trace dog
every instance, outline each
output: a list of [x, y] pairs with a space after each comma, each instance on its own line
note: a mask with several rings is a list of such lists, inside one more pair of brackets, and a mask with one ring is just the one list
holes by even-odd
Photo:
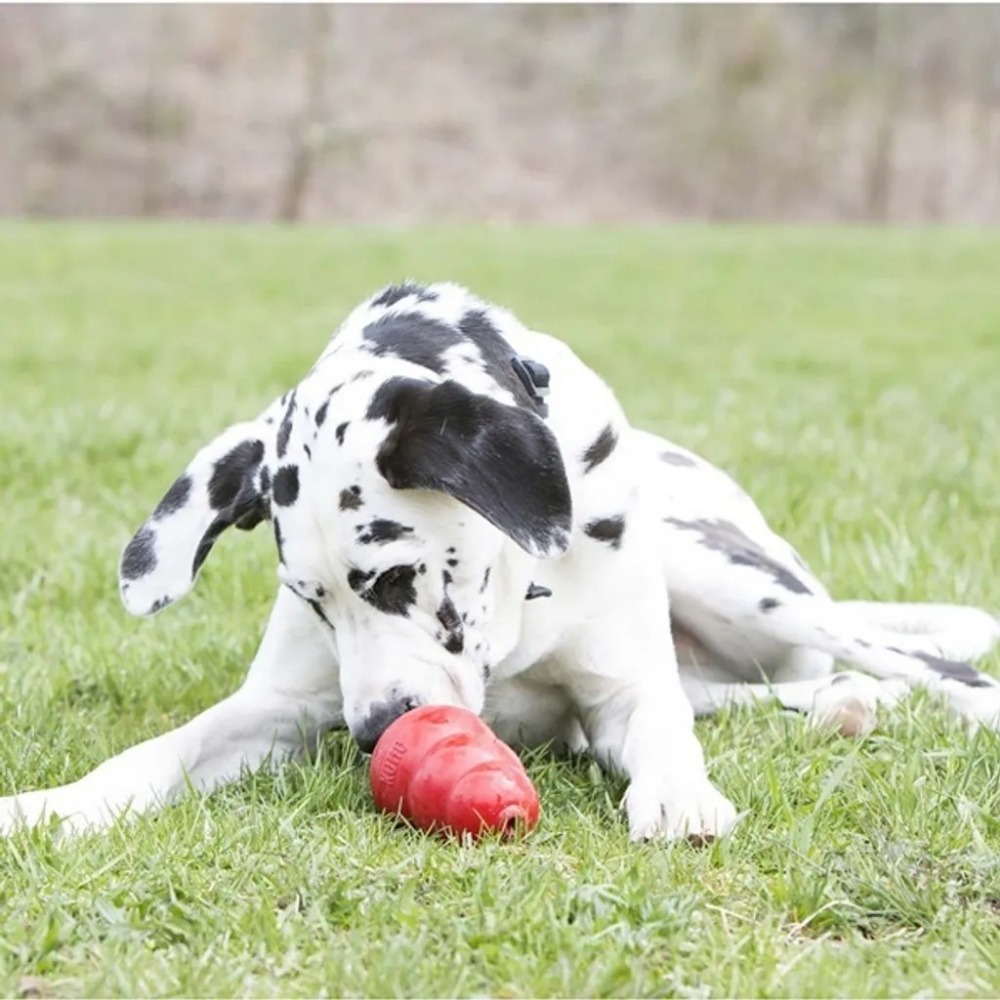
[[[998, 619], [974, 607], [837, 602], [729, 475], [687, 450], [631, 426], [610, 388], [561, 341], [523, 326], [514, 315], [453, 284], [403, 283], [384, 288], [351, 312], [305, 379], [253, 419], [229, 427], [197, 453], [123, 550], [119, 577], [123, 604], [133, 615], [153, 615], [188, 593], [222, 531], [267, 525], [275, 540], [279, 585], [266, 630], [240, 690], [178, 728], [123, 751], [72, 784], [0, 798], [0, 830], [56, 816], [65, 832], [104, 828], [121, 815], [155, 810], [191, 787], [206, 792], [251, 770], [306, 752], [330, 729], [346, 726], [362, 751], [369, 753], [392, 720], [422, 703], [455, 704], [479, 713], [510, 745], [586, 751], [629, 782], [623, 803], [632, 840], [710, 840], [730, 830], [736, 807], [711, 783], [694, 727], [695, 716], [771, 699], [846, 733], [865, 733], [877, 713], [914, 686], [929, 689], [971, 723], [1000, 728], [1000, 682], [969, 665], [1000, 639]], [[838, 660], [858, 669], [835, 673]]]

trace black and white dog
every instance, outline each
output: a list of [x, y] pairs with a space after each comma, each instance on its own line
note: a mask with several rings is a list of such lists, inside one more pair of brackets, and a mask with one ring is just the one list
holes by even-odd
[[[502, 737], [513, 744], [587, 747], [602, 764], [629, 777], [625, 806], [632, 838], [711, 838], [734, 823], [735, 808], [709, 781], [692, 720], [719, 707], [771, 699], [850, 733], [869, 730], [878, 704], [891, 704], [907, 687], [928, 687], [968, 720], [1000, 729], [1000, 682], [968, 666], [1000, 639], [1000, 622], [982, 610], [944, 605], [899, 605], [834, 601], [788, 543], [773, 533], [752, 501], [727, 475], [688, 451], [631, 427], [609, 388], [568, 347], [452, 284], [387, 287], [352, 312], [307, 377], [253, 420], [230, 427], [199, 451], [125, 549], [120, 566], [121, 594], [129, 612], [148, 616], [185, 595], [221, 532], [268, 522], [276, 543], [280, 587], [261, 645], [240, 690], [184, 725], [121, 753], [70, 785], [0, 798], [0, 830], [55, 814], [69, 830], [107, 826], [119, 813], [152, 810], [193, 785], [203, 791], [312, 745], [324, 731], [344, 724], [366, 752], [393, 719], [418, 704], [451, 702], [482, 714]], [[836, 659], [865, 672], [833, 673]]]

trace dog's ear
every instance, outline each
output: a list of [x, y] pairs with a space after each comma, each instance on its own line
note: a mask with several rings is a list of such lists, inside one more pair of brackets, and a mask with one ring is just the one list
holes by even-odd
[[122, 552], [119, 567], [119, 583], [122, 600], [129, 613], [142, 616], [155, 613], [191, 591], [200, 568], [220, 534], [231, 525], [248, 531], [269, 516], [269, 474], [265, 462], [264, 432], [270, 429], [261, 420], [233, 425], [200, 450]]
[[554, 557], [567, 549], [572, 526], [572, 503], [566, 472], [555, 436], [541, 418], [519, 407], [505, 405], [450, 380], [437, 385], [408, 378], [394, 378], [381, 387], [372, 401], [368, 416], [388, 420], [392, 427], [377, 455], [378, 470], [395, 489], [426, 489], [446, 493], [473, 509], [531, 554], [542, 557]]

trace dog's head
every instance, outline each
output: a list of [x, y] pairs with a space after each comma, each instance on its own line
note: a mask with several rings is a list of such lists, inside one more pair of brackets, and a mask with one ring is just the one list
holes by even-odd
[[513, 649], [519, 637], [522, 607], [535, 559], [558, 556], [568, 547], [572, 522], [570, 492], [557, 441], [535, 408], [509, 394], [473, 391], [448, 371], [434, 372], [403, 359], [347, 349], [326, 356], [300, 384], [256, 420], [231, 427], [199, 451], [125, 549], [120, 566], [121, 593], [129, 612], [149, 615], [189, 592], [217, 537], [231, 525], [245, 530], [270, 521], [278, 552], [280, 581], [311, 607], [338, 655], [346, 723], [363, 749], [370, 749], [388, 723], [405, 710], [420, 704], [452, 703], [480, 712], [489, 671]]

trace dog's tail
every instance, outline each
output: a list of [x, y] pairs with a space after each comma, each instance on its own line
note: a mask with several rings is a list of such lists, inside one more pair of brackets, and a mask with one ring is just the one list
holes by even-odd
[[1000, 640], [1000, 621], [977, 608], [943, 605], [918, 605], [821, 601], [810, 599], [780, 603], [767, 613], [767, 633], [793, 645], [818, 649], [882, 679], [902, 679], [911, 687], [921, 687], [946, 698], [951, 708], [969, 720], [1000, 730], [1000, 680], [972, 667], [968, 661], [986, 653]]

